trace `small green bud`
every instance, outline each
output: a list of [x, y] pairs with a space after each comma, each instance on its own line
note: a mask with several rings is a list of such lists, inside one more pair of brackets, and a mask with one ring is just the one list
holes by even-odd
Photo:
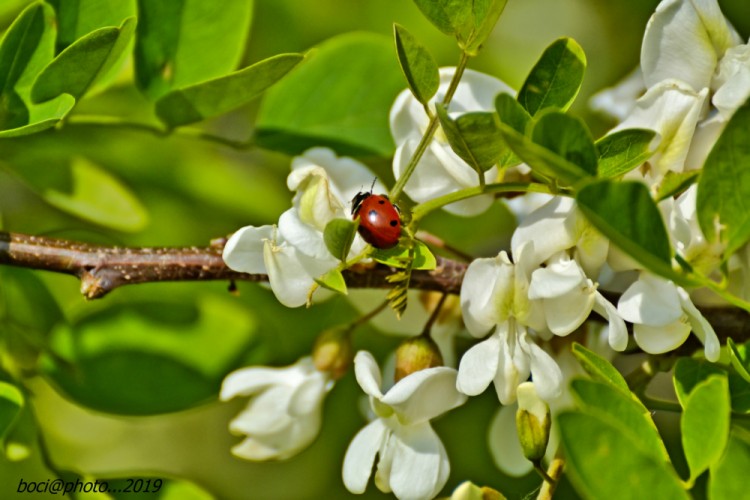
[[486, 486], [480, 487], [469, 481], [463, 481], [453, 492], [449, 500], [504, 500], [506, 497], [496, 490]]
[[423, 336], [419, 336], [403, 341], [396, 351], [396, 358], [395, 381], [400, 381], [403, 377], [420, 370], [443, 365], [443, 359], [437, 346], [431, 338]]
[[551, 422], [549, 407], [538, 395], [532, 382], [524, 382], [517, 387], [518, 409], [516, 416], [516, 421], [518, 437], [525, 457], [532, 462], [538, 462], [545, 454], [549, 438]]
[[316, 340], [313, 350], [312, 356], [316, 369], [322, 372], [328, 372], [334, 380], [340, 379], [348, 370], [351, 365], [353, 358], [353, 350], [349, 328], [336, 327], [325, 331], [320, 334]]

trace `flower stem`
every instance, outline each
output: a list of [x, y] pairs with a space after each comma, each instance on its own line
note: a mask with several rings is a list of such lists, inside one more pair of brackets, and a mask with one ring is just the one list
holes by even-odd
[[[405, 186], [430, 143], [437, 129], [439, 122], [436, 115], [431, 115], [427, 129], [422, 138], [404, 171], [392, 189], [389, 194], [390, 199], [396, 204]], [[443, 99], [443, 104], [447, 106], [455, 93], [461, 78], [466, 68], [470, 56], [462, 51], [458, 65]]]
[[498, 183], [488, 184], [484, 186], [477, 186], [456, 191], [428, 201], [418, 205], [412, 210], [412, 221], [418, 221], [426, 215], [435, 210], [451, 203], [483, 194], [510, 192], [533, 192], [550, 194], [554, 194], [550, 187], [542, 183], [519, 182], [515, 183]]
[[422, 331], [421, 335], [425, 337], [429, 337], [433, 325], [437, 319], [442, 308], [448, 296], [448, 293], [443, 293], [431, 314]]
[[[564, 461], [559, 450], [546, 472], [540, 465], [537, 470], [544, 479], [541, 489], [537, 497], [537, 500], [551, 500], [558, 484], [564, 468]], [[538, 466], [535, 463], [535, 468]]]
[[714, 281], [707, 277], [697, 273], [693, 273], [688, 277], [694, 280], [699, 284], [711, 290], [729, 303], [746, 311], [750, 312], [750, 302], [742, 299], [733, 294]]

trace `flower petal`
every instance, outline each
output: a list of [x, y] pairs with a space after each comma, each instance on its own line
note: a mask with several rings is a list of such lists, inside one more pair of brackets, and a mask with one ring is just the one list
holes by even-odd
[[370, 477], [376, 455], [387, 436], [388, 430], [384, 423], [381, 419], [376, 419], [361, 430], [354, 438], [347, 449], [343, 464], [342, 475], [345, 487], [352, 493], [359, 494], [364, 492]]
[[515, 230], [511, 240], [511, 247], [515, 260], [521, 246], [528, 241], [533, 241], [533, 251], [528, 258], [533, 265], [537, 265], [545, 261], [558, 252], [574, 247], [578, 238], [576, 231], [576, 220], [578, 216], [576, 212], [574, 199], [566, 197], [555, 197], [540, 208], [531, 213]]
[[380, 389], [382, 382], [380, 370], [377, 363], [371, 353], [364, 351], [359, 351], [356, 355], [354, 360], [356, 380], [365, 393], [377, 399], [382, 399], [383, 395]]
[[617, 308], [620, 315], [626, 321], [637, 324], [643, 324], [651, 326], [659, 326], [671, 324], [679, 319], [683, 314], [676, 286], [671, 282], [644, 272], [623, 294], [619, 300]]
[[[349, 157], [338, 157], [332, 149], [317, 147], [308, 150], [292, 161], [292, 170], [304, 169], [311, 166], [320, 166], [326, 171], [329, 182], [329, 187], [334, 197], [343, 204], [348, 204], [357, 193], [361, 191], [369, 190], [374, 179], [373, 191], [377, 193], [387, 192], [385, 187], [365, 165]], [[294, 190], [298, 189], [290, 184], [289, 189]]]
[[608, 339], [610, 347], [617, 351], [622, 351], [627, 347], [628, 337], [627, 328], [623, 320], [618, 313], [618, 310], [605, 298], [597, 291], [594, 296], [595, 298], [593, 310], [603, 317], [608, 320]]
[[489, 427], [488, 438], [489, 449], [495, 464], [503, 473], [515, 477], [523, 476], [529, 473], [533, 467], [532, 463], [525, 458], [518, 437], [516, 423], [516, 415], [517, 405], [502, 406], [495, 414]]
[[288, 307], [298, 307], [306, 303], [309, 290], [314, 283], [314, 279], [307, 271], [303, 265], [294, 247], [285, 244], [277, 245], [266, 239], [264, 246], [264, 259], [271, 287], [278, 301]]
[[741, 43], [741, 39], [724, 17], [716, 0], [665, 0], [660, 3], [649, 21], [645, 31], [641, 53], [641, 64], [646, 85], [650, 87], [665, 79], [678, 79], [685, 82], [695, 90], [699, 90], [709, 86], [718, 61], [729, 47]]
[[228, 240], [224, 247], [222, 257], [227, 266], [233, 270], [243, 272], [254, 274], [266, 274], [266, 269], [263, 258], [263, 251], [264, 241], [268, 239], [273, 239], [274, 227], [269, 225], [259, 227], [247, 226], [242, 228], [235, 232]]
[[710, 361], [715, 362], [719, 360], [720, 352], [720, 342], [713, 328], [698, 309], [694, 305], [687, 292], [683, 288], [678, 288], [678, 292], [683, 309], [687, 315], [693, 331], [704, 345], [704, 350], [706, 358]]
[[562, 389], [562, 373], [559, 366], [550, 355], [534, 343], [526, 340], [524, 335], [522, 338], [530, 358], [530, 367], [532, 379], [535, 388], [540, 398], [546, 401], [550, 401], [560, 396]]
[[666, 325], [652, 326], [640, 324], [635, 324], [633, 328], [634, 338], [638, 346], [644, 351], [650, 354], [660, 354], [674, 350], [685, 342], [691, 330], [690, 324], [686, 321], [678, 320]]
[[312, 367], [312, 359], [308, 356], [302, 358], [293, 366], [282, 368], [248, 367], [237, 370], [227, 375], [222, 383], [220, 394], [220, 400], [225, 401], [240, 396], [249, 396], [272, 385], [279, 384], [294, 385], [303, 379]]
[[279, 221], [279, 233], [287, 243], [294, 247], [297, 252], [321, 261], [336, 263], [336, 259], [331, 255], [324, 241], [323, 234], [323, 230], [319, 230], [313, 226], [302, 221], [295, 209], [290, 209], [281, 214]]
[[308, 414], [318, 410], [321, 406], [324, 398], [332, 386], [328, 378], [324, 373], [314, 370], [309, 375], [306, 379], [299, 384], [291, 395], [288, 407], [288, 411], [291, 416], [298, 417], [303, 417]]
[[477, 395], [483, 392], [494, 378], [497, 372], [500, 352], [501, 342], [500, 336], [496, 333], [485, 340], [475, 345], [466, 352], [460, 360], [456, 385], [457, 390], [467, 395], [472, 396]]
[[483, 258], [474, 260], [468, 267], [464, 276], [460, 294], [463, 317], [467, 328], [472, 335], [479, 338], [483, 337], [497, 324], [507, 319], [509, 302], [512, 302], [514, 289], [514, 266], [509, 260], [504, 251], [495, 258]]
[[399, 419], [402, 423], [417, 424], [434, 418], [464, 403], [468, 397], [456, 390], [457, 373], [455, 369], [444, 367], [435, 367], [417, 371], [403, 378], [390, 389], [381, 400], [382, 403], [389, 405], [398, 413]]
[[417, 425], [403, 426], [396, 429], [393, 436], [393, 460], [390, 477], [390, 486], [395, 496], [400, 499], [431, 499], [441, 490], [447, 481], [450, 469], [448, 458], [444, 446], [428, 422]]

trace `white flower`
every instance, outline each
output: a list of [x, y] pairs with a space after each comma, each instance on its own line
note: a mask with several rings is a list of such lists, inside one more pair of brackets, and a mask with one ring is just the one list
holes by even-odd
[[564, 336], [570, 334], [586, 320], [593, 309], [609, 321], [610, 346], [619, 352], [626, 348], [628, 339], [626, 327], [614, 306], [599, 293], [592, 281], [588, 279], [577, 262], [569, 258], [565, 252], [560, 252], [548, 260], [546, 267], [537, 269], [532, 273], [529, 291], [529, 298], [542, 300], [547, 326], [554, 335]]
[[682, 344], [692, 330], [703, 344], [706, 358], [710, 361], [718, 361], [720, 344], [712, 327], [693, 304], [687, 292], [670, 281], [642, 272], [640, 276], [623, 294], [618, 303], [618, 310], [623, 319], [634, 324], [633, 330], [636, 343], [647, 353], [658, 354], [674, 350]]
[[230, 432], [247, 436], [242, 442], [232, 448], [232, 453], [242, 458], [258, 461], [288, 458], [298, 453], [314, 440], [320, 430], [322, 404], [325, 396], [334, 384], [328, 375], [315, 369], [311, 357], [304, 357], [291, 366], [284, 368], [252, 367], [244, 368], [231, 373], [224, 379], [219, 398], [224, 401], [237, 397], [251, 397], [246, 409], [233, 419], [229, 426]]
[[465, 324], [472, 335], [481, 338], [492, 332], [489, 337], [475, 345], [465, 353], [460, 362], [457, 389], [468, 395], [480, 395], [493, 380], [500, 403], [507, 404], [515, 402], [517, 386], [531, 375], [542, 398], [549, 399], [556, 397], [561, 391], [561, 374], [559, 368], [552, 358], [537, 345], [527, 330], [527, 326], [539, 329], [545, 328], [544, 315], [538, 304], [528, 299], [528, 279], [529, 269], [525, 266], [524, 247], [515, 255], [519, 262], [513, 264], [504, 251], [495, 258], [476, 259], [467, 268], [461, 290], [461, 301]]
[[[478, 173], [454, 153], [440, 128], [417, 165], [405, 188], [405, 192], [414, 200], [420, 203], [462, 189], [479, 185]], [[390, 111], [391, 131], [397, 147], [393, 162], [394, 177], [399, 178], [409, 162], [427, 128], [429, 120], [422, 105], [415, 99], [409, 90], [405, 90], [397, 98]], [[497, 93], [505, 92], [515, 95], [514, 91], [499, 79], [466, 69], [449, 106], [449, 115], [453, 118], [467, 112], [494, 110], [494, 100]], [[489, 208], [493, 200], [492, 196], [484, 195], [447, 205], [446, 210], [454, 214], [467, 216], [479, 214]], [[440, 68], [440, 87], [432, 102], [434, 112], [434, 102], [442, 102], [456, 68]], [[493, 167], [484, 174], [486, 182], [493, 182], [497, 174], [497, 168]]]
[[467, 397], [455, 390], [456, 370], [445, 367], [430, 368], [412, 373], [396, 383], [384, 395], [381, 391], [381, 373], [371, 353], [360, 351], [355, 358], [355, 373], [359, 385], [370, 397], [371, 408], [377, 418], [364, 427], [353, 439], [347, 450], [343, 466], [343, 478], [346, 488], [353, 493], [364, 493], [377, 455], [378, 459], [375, 475], [375, 484], [383, 493], [393, 492], [398, 499], [427, 499], [435, 497], [446, 483], [450, 472], [450, 466], [446, 452], [439, 438], [430, 425], [430, 420], [464, 403]]
[[[292, 161], [292, 170], [287, 180], [289, 189], [296, 192], [293, 201], [293, 207], [280, 216], [278, 226], [244, 227], [233, 234], [224, 247], [223, 258], [228, 267], [236, 271], [268, 275], [271, 288], [279, 301], [290, 308], [304, 305], [315, 279], [336, 267], [339, 262], [327, 249], [323, 236], [326, 225], [335, 218], [351, 218], [348, 205], [357, 192], [371, 185], [374, 177], [363, 165], [349, 158], [338, 158], [331, 150], [314, 147]], [[350, 251], [350, 257], [364, 250], [365, 242], [357, 235]], [[382, 185], [376, 183], [375, 191], [383, 191]]]

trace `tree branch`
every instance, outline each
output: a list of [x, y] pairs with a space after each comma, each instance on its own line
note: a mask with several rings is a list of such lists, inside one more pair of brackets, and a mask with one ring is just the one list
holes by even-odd
[[[235, 272], [226, 266], [221, 255], [226, 239], [214, 239], [208, 247], [145, 247], [135, 248], [99, 245], [0, 231], [0, 264], [67, 274], [78, 277], [81, 282], [81, 292], [87, 300], [100, 298], [118, 287], [134, 284], [165, 281], [207, 281], [214, 280], [268, 282], [267, 275]], [[437, 256], [437, 268], [431, 271], [413, 271], [410, 286], [414, 289], [459, 294], [467, 264]], [[729, 337], [739, 341], [750, 339], [750, 314], [734, 307], [700, 307], [701, 311], [722, 340]], [[392, 268], [377, 264], [358, 264], [343, 273], [349, 288], [391, 288], [386, 278], [394, 272]], [[606, 293], [607, 298], [616, 303], [618, 294]]]

